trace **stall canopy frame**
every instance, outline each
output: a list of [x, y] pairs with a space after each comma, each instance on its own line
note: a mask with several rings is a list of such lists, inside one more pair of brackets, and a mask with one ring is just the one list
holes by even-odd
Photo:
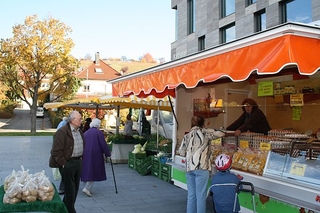
[[187, 88], [194, 88], [200, 83], [208, 83], [216, 81], [220, 79], [229, 79], [234, 82], [239, 82], [247, 80], [252, 73], [263, 76], [278, 74], [283, 70], [290, 67], [296, 67], [301, 75], [309, 76], [315, 74], [320, 68], [320, 61], [318, 56], [320, 47], [320, 41], [319, 37], [320, 31], [320, 27], [295, 23], [287, 23], [267, 30], [208, 50], [151, 68], [135, 73], [117, 78], [108, 82], [112, 83], [113, 91], [113, 95], [122, 97], [131, 94], [138, 96], [144, 97], [151, 94], [161, 98], [167, 94], [174, 94], [175, 88], [180, 85], [184, 85]]
[[121, 108], [137, 108], [152, 109], [157, 110], [172, 111], [173, 107], [172, 108], [172, 103], [169, 95], [163, 98], [158, 98], [154, 96], [149, 96], [145, 98], [140, 98], [132, 95], [128, 97], [116, 97], [104, 96], [99, 98], [77, 99], [61, 102], [53, 102], [44, 104], [44, 108], [48, 109], [51, 108], [59, 108], [59, 107], [63, 108], [86, 109], [117, 109], [118, 105]]

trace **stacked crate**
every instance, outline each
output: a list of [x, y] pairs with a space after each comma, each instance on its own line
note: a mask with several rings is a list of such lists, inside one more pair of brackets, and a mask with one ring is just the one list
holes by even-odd
[[138, 165], [142, 163], [145, 158], [146, 160], [146, 154], [144, 153], [137, 153], [135, 154], [131, 152], [129, 152], [128, 157], [128, 164], [129, 168], [131, 168], [135, 170], [137, 170]]
[[151, 156], [149, 156], [142, 160], [143, 161], [136, 166], [138, 173], [142, 175], [146, 175], [150, 173], [151, 171], [152, 162], [151, 161]]
[[170, 182], [171, 180], [171, 165], [166, 164], [160, 157], [153, 156], [152, 158], [151, 173], [152, 175], [161, 179], [167, 182]]
[[171, 165], [161, 163], [160, 166], [160, 175], [161, 173], [160, 177], [161, 179], [167, 182], [171, 182]]
[[160, 169], [160, 158], [155, 156], [152, 156], [151, 174], [151, 175], [155, 176], [159, 178], [161, 177], [160, 174], [161, 176]]

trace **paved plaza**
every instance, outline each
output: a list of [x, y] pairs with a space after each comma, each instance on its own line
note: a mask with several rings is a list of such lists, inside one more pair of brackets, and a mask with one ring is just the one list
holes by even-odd
[[[127, 164], [113, 164], [118, 193], [116, 192], [110, 163], [105, 163], [108, 181], [96, 182], [92, 192], [93, 196], [89, 197], [80, 191], [77, 198], [76, 205], [77, 213], [101, 213], [105, 212], [112, 213], [186, 213], [186, 205], [187, 191], [171, 184], [151, 175], [142, 176], [137, 172], [129, 168]], [[51, 169], [48, 164], [52, 142], [52, 136], [0, 136], [0, 154], [1, 158], [0, 165], [0, 181], [2, 186], [5, 178], [14, 170], [21, 170], [21, 165], [32, 174], [44, 170], [46, 174], [58, 188], [59, 181], [54, 181]], [[210, 196], [207, 200], [207, 212], [213, 212]], [[82, 190], [83, 183], [80, 187]]]

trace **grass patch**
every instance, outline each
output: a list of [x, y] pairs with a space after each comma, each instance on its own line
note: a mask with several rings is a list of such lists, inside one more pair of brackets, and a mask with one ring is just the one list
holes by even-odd
[[0, 136], [53, 136], [55, 132], [38, 132], [34, 133], [26, 132], [0, 132]]

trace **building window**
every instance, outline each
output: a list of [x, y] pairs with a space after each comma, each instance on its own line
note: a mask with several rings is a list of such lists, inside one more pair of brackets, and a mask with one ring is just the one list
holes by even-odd
[[90, 92], [90, 85], [84, 85], [83, 88], [83, 92]]
[[255, 32], [258, 32], [266, 29], [266, 14], [265, 9], [259, 11], [254, 14], [255, 24], [254, 28]]
[[205, 49], [205, 36], [202, 36], [198, 38], [198, 51], [206, 50]]
[[196, 0], [188, 0], [187, 5], [187, 13], [188, 19], [187, 17], [188, 30], [188, 34], [190, 34], [194, 33], [195, 29], [195, 5], [194, 1]]
[[257, 2], [257, 0], [246, 0], [246, 6], [248, 6]]
[[95, 68], [95, 73], [103, 73], [101, 68]]
[[175, 41], [179, 40], [178, 39], [178, 22], [179, 24], [178, 19], [178, 11], [177, 6], [173, 8], [175, 11]]
[[280, 2], [280, 6], [281, 10], [280, 9], [281, 15], [280, 14], [281, 22], [282, 23], [291, 22], [295, 22], [308, 23], [312, 22], [312, 9], [311, 0], [288, 0]]
[[221, 6], [221, 18], [223, 18], [233, 13], [235, 13], [235, 0], [220, 0]]
[[231, 24], [226, 26], [222, 28], [221, 28], [220, 33], [221, 37], [220, 35], [221, 43], [226, 43], [236, 39], [235, 26], [235, 24], [233, 23]]

